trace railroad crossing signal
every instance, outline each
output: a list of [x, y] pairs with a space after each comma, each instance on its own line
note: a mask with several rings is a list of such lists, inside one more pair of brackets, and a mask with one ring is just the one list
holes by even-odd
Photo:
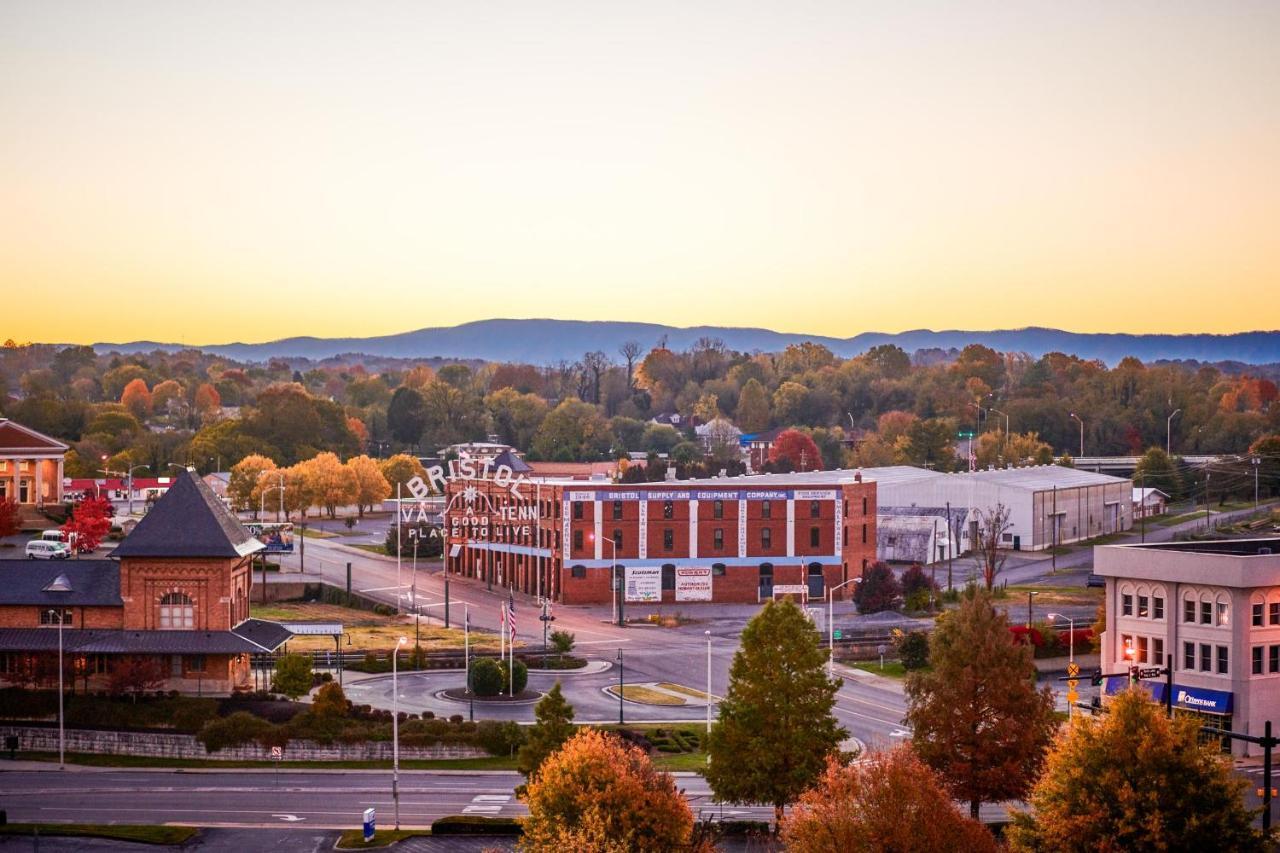
[[1076, 662], [1073, 661], [1068, 664], [1067, 671], [1068, 675], [1073, 677], [1078, 676], [1080, 671], [1079, 666]]

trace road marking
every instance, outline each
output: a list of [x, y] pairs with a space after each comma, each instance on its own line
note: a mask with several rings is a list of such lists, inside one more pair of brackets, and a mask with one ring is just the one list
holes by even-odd
[[899, 738], [903, 737], [907, 737], [911, 734], [907, 731], [902, 729], [898, 729], [889, 733], [889, 737], [895, 737]]
[[307, 819], [293, 814], [272, 814], [272, 816], [286, 822], [299, 822]]
[[615, 645], [619, 643], [627, 643], [631, 642], [631, 638], [618, 638], [620, 639], [579, 641], [575, 641], [575, 646], [606, 645]]
[[503, 807], [502, 805], [468, 805], [461, 810], [465, 814], [479, 813], [486, 814], [496, 814], [500, 812]]
[[488, 802], [494, 802], [505, 803], [510, 801], [511, 797], [512, 796], [503, 794], [499, 795], [487, 794], [475, 796], [472, 801], [475, 803]]

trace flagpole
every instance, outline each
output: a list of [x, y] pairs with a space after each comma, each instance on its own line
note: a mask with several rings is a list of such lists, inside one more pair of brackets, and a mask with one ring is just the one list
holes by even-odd
[[397, 481], [396, 494], [396, 522], [397, 572], [396, 603], [395, 607], [397, 616], [401, 615], [401, 554], [402, 550], [401, 543], [401, 523], [402, 519], [401, 498], [401, 483]]

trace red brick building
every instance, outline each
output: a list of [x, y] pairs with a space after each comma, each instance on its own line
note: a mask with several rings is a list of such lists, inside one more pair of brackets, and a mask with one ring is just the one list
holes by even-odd
[[262, 548], [196, 474], [187, 470], [174, 479], [171, 487], [108, 559], [57, 561], [0, 560], [0, 680], [32, 683], [57, 677], [58, 626], [61, 622], [66, 675], [89, 688], [101, 688], [113, 666], [123, 658], [145, 658], [161, 665], [166, 677], [160, 689], [224, 694], [250, 685], [250, 654], [275, 650], [291, 635], [282, 625], [249, 618], [250, 560]]
[[[504, 486], [488, 479], [450, 481], [445, 509], [446, 567], [449, 572], [569, 604], [609, 603], [612, 577], [618, 577], [625, 586], [627, 603], [758, 602], [782, 593], [824, 599], [827, 589], [857, 577], [876, 556], [876, 485], [847, 470], [628, 484], [599, 481], [532, 480]], [[845, 586], [835, 597], [848, 597], [853, 587]]]

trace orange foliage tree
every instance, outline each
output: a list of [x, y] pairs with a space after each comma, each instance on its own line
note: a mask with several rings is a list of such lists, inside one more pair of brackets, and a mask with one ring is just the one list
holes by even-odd
[[105, 498], [95, 496], [86, 498], [75, 506], [72, 510], [70, 519], [61, 527], [65, 538], [70, 542], [74, 534], [74, 547], [77, 551], [86, 552], [96, 549], [110, 531], [110, 519], [115, 510], [110, 501]]
[[134, 378], [124, 388], [121, 395], [120, 402], [136, 417], [140, 420], [145, 419], [152, 411], [152, 396], [144, 379]]
[[890, 751], [875, 753], [864, 761], [846, 767], [832, 757], [817, 785], [802, 795], [782, 822], [781, 837], [790, 853], [840, 853], [844, 851], [963, 851], [973, 853], [998, 850], [994, 837], [981, 823], [962, 814], [946, 792], [937, 775], [904, 746]]
[[789, 465], [792, 471], [807, 471], [820, 470], [822, 466], [822, 455], [816, 444], [809, 435], [794, 429], [788, 429], [778, 435], [770, 447], [769, 460], [776, 465], [782, 464]]
[[610, 851], [665, 851], [690, 849], [693, 821], [691, 810], [669, 774], [656, 770], [646, 754], [612, 735], [586, 728], [567, 741], [562, 749], [547, 758], [525, 792], [529, 815], [523, 822], [524, 834], [522, 849], [536, 853], [560, 853], [571, 850]]
[[202, 383], [196, 390], [193, 401], [195, 409], [203, 416], [208, 415], [218, 410], [221, 405], [221, 395], [214, 386], [208, 383]]

